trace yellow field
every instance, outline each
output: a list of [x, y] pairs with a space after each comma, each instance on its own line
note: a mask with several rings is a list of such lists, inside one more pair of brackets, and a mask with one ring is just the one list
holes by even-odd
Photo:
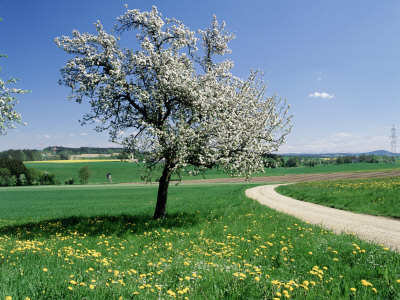
[[117, 161], [121, 161], [118, 159], [82, 159], [80, 160], [58, 160], [40, 161], [27, 161], [24, 163], [81, 163], [98, 162], [106, 162]]

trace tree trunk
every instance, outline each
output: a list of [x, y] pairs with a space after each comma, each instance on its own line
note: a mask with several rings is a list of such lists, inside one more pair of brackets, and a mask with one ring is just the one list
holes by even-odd
[[168, 190], [170, 180], [172, 175], [171, 168], [168, 164], [166, 164], [163, 170], [161, 178], [160, 176], [158, 194], [156, 206], [153, 219], [160, 219], [165, 218], [166, 214], [166, 209]]

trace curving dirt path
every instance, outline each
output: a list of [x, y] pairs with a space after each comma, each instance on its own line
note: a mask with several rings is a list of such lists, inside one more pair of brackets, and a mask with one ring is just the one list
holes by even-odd
[[265, 186], [259, 186], [246, 190], [246, 196], [256, 200], [262, 204], [276, 210], [296, 217], [302, 220], [331, 230], [339, 234], [342, 232], [353, 233], [362, 239], [384, 245], [395, 251], [400, 252], [400, 220], [355, 213], [328, 207], [312, 203], [301, 201], [285, 196], [278, 194], [274, 189], [279, 185], [269, 185]]

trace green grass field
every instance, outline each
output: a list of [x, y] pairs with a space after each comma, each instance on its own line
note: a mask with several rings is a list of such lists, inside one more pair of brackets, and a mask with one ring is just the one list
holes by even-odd
[[[91, 172], [91, 176], [89, 179], [89, 184], [102, 184], [106, 182], [106, 173], [112, 173], [113, 183], [140, 182], [141, 180], [139, 165], [135, 163], [121, 162], [100, 162], [78, 163], [53, 163], [45, 162], [25, 163], [26, 166], [35, 168], [55, 174], [57, 179], [63, 184], [66, 178], [73, 177], [76, 183], [79, 183], [78, 173], [80, 166], [89, 165]], [[311, 168], [307, 167], [287, 168], [266, 169], [264, 173], [254, 174], [254, 177], [263, 176], [269, 176], [291, 174], [329, 173], [332, 172], [343, 172], [388, 170], [392, 170], [400, 167], [399, 161], [392, 165], [384, 163], [373, 164], [365, 163], [360, 163], [354, 164], [317, 166]], [[218, 169], [208, 170], [205, 176], [207, 179], [218, 178], [225, 178], [230, 176]], [[202, 175], [194, 176], [184, 175], [183, 180], [203, 179]], [[161, 171], [156, 171], [153, 180], [156, 181], [161, 174]], [[175, 176], [171, 179], [176, 180], [179, 178]]]
[[276, 189], [279, 193], [298, 199], [323, 205], [356, 212], [375, 215], [400, 218], [400, 177], [393, 177], [389, 178], [381, 178], [350, 180], [324, 181], [316, 182], [308, 182], [291, 185], [281, 186]]
[[381, 246], [369, 244], [349, 235], [338, 236], [330, 232], [269, 209], [244, 196], [244, 189], [255, 185], [238, 184], [234, 185], [210, 185], [183, 185], [170, 187], [167, 219], [157, 221], [151, 220], [157, 191], [157, 185], [119, 186], [62, 186], [7, 188], [0, 189], [0, 300], [9, 296], [13, 299], [105, 299], [215, 299], [219, 298], [238, 299], [400, 299], [400, 256]]

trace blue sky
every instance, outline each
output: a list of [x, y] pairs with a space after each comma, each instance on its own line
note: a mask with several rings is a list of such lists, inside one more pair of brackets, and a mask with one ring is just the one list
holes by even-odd
[[40, 148], [53, 145], [76, 147], [83, 146], [113, 146], [108, 140], [108, 133], [96, 133], [91, 126], [80, 126], [78, 121], [89, 108], [86, 103], [80, 104], [67, 100], [68, 89], [57, 84], [60, 77], [59, 70], [69, 57], [54, 45], [54, 37], [71, 34], [74, 28], [82, 32], [94, 32], [93, 23], [100, 19], [106, 30], [111, 30], [116, 18], [125, 12], [124, 3], [131, 9], [150, 10], [154, 4], [165, 17], [174, 17], [182, 21], [193, 30], [208, 27], [214, 13], [237, 37], [230, 45], [233, 53], [228, 57], [235, 62], [234, 75], [245, 78], [251, 69], [262, 68], [269, 83], [269, 93], [287, 99], [293, 115], [293, 130], [279, 152], [313, 153], [330, 152], [363, 152], [380, 149], [390, 150], [390, 130], [393, 124], [400, 129], [400, 1], [331, 1], [319, 0], [297, 1], [282, 0], [214, 1], [187, 1], [182, 0], [158, 1], [120, 1], [80, 0], [56, 1], [0, 0], [0, 17], [4, 18], [0, 25], [0, 53], [5, 53], [9, 56], [0, 60], [2, 68], [0, 76], [4, 79], [10, 76], [20, 78], [19, 87], [33, 92], [19, 97], [20, 102], [16, 107], [28, 124], [9, 131], [6, 136], [0, 136], [0, 150], [23, 148]]

